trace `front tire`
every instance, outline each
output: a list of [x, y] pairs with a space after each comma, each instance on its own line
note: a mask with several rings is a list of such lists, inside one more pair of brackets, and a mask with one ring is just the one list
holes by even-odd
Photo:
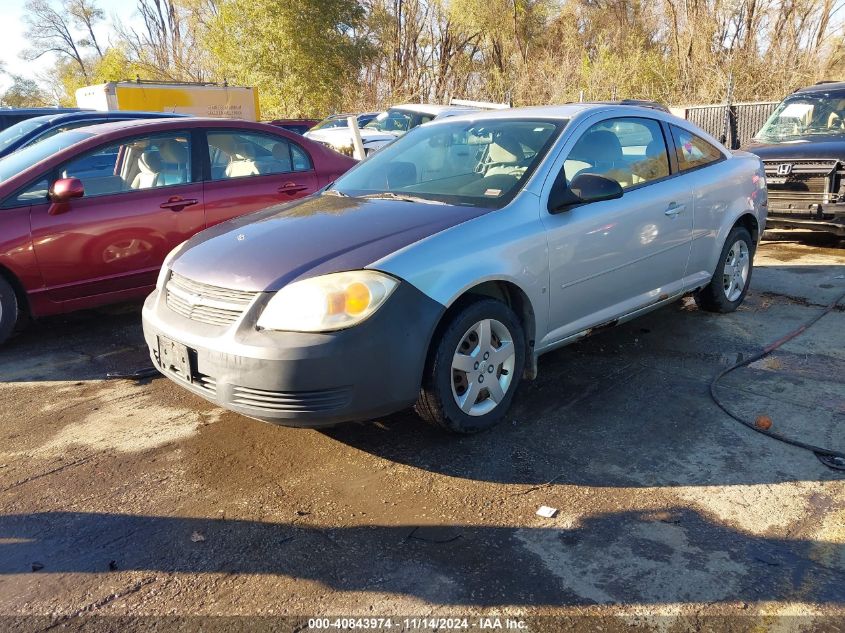
[[694, 294], [694, 298], [699, 308], [710, 312], [729, 313], [737, 309], [744, 299], [750, 284], [753, 265], [754, 244], [748, 230], [743, 227], [734, 227], [729, 233], [722, 250], [716, 270], [709, 284]]
[[19, 315], [19, 308], [17, 296], [12, 286], [4, 278], [0, 277], [0, 344], [6, 341], [13, 331], [18, 321]]
[[523, 372], [525, 361], [525, 335], [519, 319], [509, 307], [500, 301], [485, 298], [468, 304], [457, 311], [433, 344], [426, 367], [421, 392], [415, 407], [418, 414], [428, 422], [455, 433], [468, 434], [485, 430], [500, 422], [507, 412]]

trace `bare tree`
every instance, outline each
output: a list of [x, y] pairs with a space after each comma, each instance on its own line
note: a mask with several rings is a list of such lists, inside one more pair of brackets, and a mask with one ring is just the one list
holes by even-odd
[[61, 5], [59, 9], [54, 8], [49, 0], [26, 0], [24, 20], [27, 26], [26, 36], [33, 46], [22, 53], [23, 59], [34, 60], [50, 53], [73, 60], [78, 66], [85, 79], [89, 79], [89, 72], [81, 51], [85, 44], [84, 40], [78, 40], [74, 35], [71, 29], [71, 17], [65, 5]]

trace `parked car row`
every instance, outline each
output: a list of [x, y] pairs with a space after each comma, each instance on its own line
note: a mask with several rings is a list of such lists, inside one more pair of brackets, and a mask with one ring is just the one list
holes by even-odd
[[[7, 338], [24, 312], [36, 317], [146, 296], [142, 323], [152, 362], [163, 375], [216, 404], [255, 418], [288, 425], [315, 426], [371, 418], [414, 405], [421, 416], [443, 428], [463, 434], [489, 428], [504, 417], [522, 376], [536, 376], [539, 355], [692, 293], [703, 310], [728, 313], [741, 305], [750, 281], [754, 252], [766, 225], [767, 197], [763, 164], [754, 154], [729, 151], [700, 129], [652, 104], [621, 102], [488, 111], [471, 106], [399, 106], [372, 118], [362, 129], [381, 148], [359, 163], [313, 139], [320, 130], [301, 136], [277, 125], [179, 116], [114, 121], [105, 116], [76, 128], [89, 114], [81, 112], [0, 160], [0, 340]], [[324, 125], [325, 134], [349, 135], [341, 117]]]

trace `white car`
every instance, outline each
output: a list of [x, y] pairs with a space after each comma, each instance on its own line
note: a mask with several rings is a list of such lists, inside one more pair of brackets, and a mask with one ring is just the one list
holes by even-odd
[[[466, 114], [479, 109], [474, 107], [455, 105], [406, 104], [393, 107], [377, 116], [360, 129], [365, 156], [390, 143], [411, 129], [433, 120], [461, 114]], [[353, 147], [352, 131], [347, 127], [332, 127], [306, 132], [306, 137], [329, 146], [342, 153], [351, 155]]]

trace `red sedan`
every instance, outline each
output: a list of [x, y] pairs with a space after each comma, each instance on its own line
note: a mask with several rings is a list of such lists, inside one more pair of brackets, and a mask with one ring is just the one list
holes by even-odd
[[169, 251], [198, 231], [240, 215], [314, 193], [350, 168], [356, 162], [308, 139], [271, 125], [239, 121], [186, 118], [160, 121], [142, 120], [111, 123], [61, 133], [0, 160], [0, 343], [10, 335], [21, 312], [37, 317], [143, 297], [153, 289], [160, 266]]

